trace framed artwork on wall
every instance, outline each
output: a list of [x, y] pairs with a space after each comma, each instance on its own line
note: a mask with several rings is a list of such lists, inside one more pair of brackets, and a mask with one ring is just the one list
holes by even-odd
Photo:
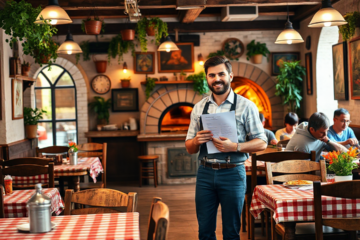
[[300, 58], [300, 53], [298, 52], [292, 52], [288, 53], [284, 52], [274, 52], [272, 53], [271, 54], [271, 71], [273, 76], [279, 75], [280, 73], [280, 67], [282, 63], [283, 62], [288, 61], [298, 61]]
[[176, 43], [177, 47], [178, 45], [179, 50], [177, 51], [168, 52], [158, 51], [158, 72], [160, 73], [177, 72], [185, 71], [183, 72], [194, 72], [194, 54], [193, 43]]
[[21, 80], [16, 79], [12, 79], [12, 119], [19, 119], [23, 118], [23, 81]]
[[334, 93], [334, 99], [337, 100], [348, 100], [348, 73], [347, 68], [348, 70], [347, 55], [347, 42], [341, 42], [343, 43], [339, 43], [332, 46], [333, 63]]
[[121, 88], [119, 89], [113, 89], [111, 90], [112, 102], [112, 111], [115, 112], [129, 112], [138, 111], [138, 88]]
[[360, 37], [357, 37], [349, 42], [349, 49], [350, 55], [349, 59], [350, 71], [350, 77], [351, 95], [351, 99], [360, 99], [360, 48]]
[[311, 52], [305, 54], [305, 61], [306, 75], [306, 79], [307, 95], [312, 95], [313, 93], [313, 84], [312, 67], [312, 56]]
[[134, 73], [137, 74], [154, 74], [155, 70], [155, 53], [153, 52], [148, 52], [144, 53], [140, 52], [135, 52], [134, 63]]

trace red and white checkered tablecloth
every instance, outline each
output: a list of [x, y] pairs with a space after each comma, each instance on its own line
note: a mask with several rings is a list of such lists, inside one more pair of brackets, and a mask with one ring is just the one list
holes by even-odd
[[19, 232], [16, 227], [16, 226], [29, 222], [28, 218], [16, 218], [0, 219], [0, 239], [59, 239], [110, 239], [133, 240], [140, 240], [139, 225], [139, 213], [135, 212], [129, 213], [96, 214], [80, 215], [74, 215], [58, 216], [52, 217], [51, 221], [57, 225], [53, 230], [47, 233], [41, 233], [37, 234], [33, 233], [27, 233]]
[[[247, 159], [244, 163], [245, 168], [246, 172], [251, 172], [252, 166], [251, 157], [250, 155], [249, 159]], [[257, 167], [264, 167], [265, 169], [265, 163], [262, 161], [257, 161]], [[257, 175], [265, 175], [265, 171], [257, 171]]]
[[[266, 208], [267, 208], [274, 212], [274, 218], [276, 223], [283, 222], [306, 221], [314, 221], [313, 190], [302, 190], [286, 188], [282, 185], [260, 185], [255, 188], [252, 198], [250, 212], [254, 217], [258, 217], [261, 212]], [[323, 208], [322, 213], [324, 218], [339, 218], [360, 217], [360, 200], [345, 199], [332, 197], [322, 196], [322, 204]]]
[[[67, 164], [59, 165], [54, 165], [54, 172], [55, 178], [62, 176], [68, 176], [72, 173], [84, 171], [89, 171], [91, 176], [96, 184], [96, 178], [99, 174], [103, 172], [103, 168], [101, 163], [98, 157], [90, 157], [86, 158], [78, 158], [78, 165], [65, 165]], [[32, 185], [39, 183], [46, 184], [49, 182], [48, 174], [42, 174], [44, 175], [39, 175], [28, 177], [23, 177], [13, 176], [13, 185], [19, 186], [23, 186]]]
[[[4, 208], [5, 218], [23, 217], [27, 216], [27, 212], [26, 205], [27, 202], [35, 192], [35, 188], [34, 190], [16, 190], [10, 195], [5, 195], [3, 201], [4, 199]], [[64, 203], [57, 188], [44, 188], [43, 193], [47, 196], [51, 198], [51, 212], [55, 212], [58, 216], [64, 208]]]

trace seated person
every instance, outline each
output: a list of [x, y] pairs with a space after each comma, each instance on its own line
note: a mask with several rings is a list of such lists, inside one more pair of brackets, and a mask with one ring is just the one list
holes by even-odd
[[316, 161], [318, 162], [320, 159], [321, 152], [326, 149], [326, 150], [331, 151], [335, 150], [337, 151], [346, 152], [347, 150], [345, 147], [335, 142], [330, 140], [327, 136], [327, 134], [330, 124], [329, 120], [326, 115], [320, 112], [315, 112], [317, 113], [312, 114], [308, 122], [304, 122], [300, 124], [296, 130], [296, 132], [287, 145], [286, 150], [294, 151], [298, 151], [308, 153], [312, 151], [316, 151]]
[[290, 139], [295, 133], [297, 125], [298, 127], [298, 122], [299, 120], [297, 114], [292, 112], [289, 112], [285, 117], [285, 128], [277, 130], [275, 134], [276, 138], [278, 141], [282, 140], [286, 140]]
[[330, 140], [337, 142], [342, 145], [348, 148], [351, 146], [358, 145], [358, 140], [357, 140], [353, 130], [347, 126], [350, 124], [350, 116], [349, 112], [345, 109], [344, 108], [340, 108], [334, 111], [334, 120], [333, 118], [334, 123], [329, 129], [327, 135]]
[[[273, 132], [269, 130], [264, 128], [264, 132], [268, 140], [268, 145], [276, 145], [278, 142], [275, 137], [274, 133]], [[263, 114], [261, 113], [259, 113], [259, 117], [261, 121], [263, 126], [265, 126], [265, 118]]]

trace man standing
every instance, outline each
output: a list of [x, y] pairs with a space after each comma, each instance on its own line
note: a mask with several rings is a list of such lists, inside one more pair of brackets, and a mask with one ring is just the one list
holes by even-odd
[[287, 145], [286, 150], [297, 151], [309, 153], [312, 151], [316, 151], [316, 159], [317, 163], [320, 160], [321, 152], [325, 149], [329, 151], [338, 150], [342, 152], [346, 152], [347, 150], [344, 146], [332, 141], [327, 137], [327, 133], [330, 125], [329, 120], [326, 115], [320, 112], [315, 112], [317, 113], [312, 114], [308, 122], [304, 122], [299, 125], [296, 132]]
[[334, 123], [329, 129], [327, 135], [330, 140], [337, 142], [342, 145], [348, 148], [351, 146], [358, 145], [358, 141], [352, 129], [347, 126], [351, 123], [350, 119], [350, 115], [349, 112], [345, 109], [344, 108], [340, 108], [334, 111], [334, 120], [333, 118]]
[[[199, 228], [199, 239], [204, 240], [215, 240], [216, 220], [217, 212], [219, 204], [221, 203], [223, 228], [223, 240], [236, 240], [240, 239], [239, 233], [241, 223], [240, 218], [243, 207], [245, 191], [246, 191], [246, 174], [244, 165], [244, 161], [248, 158], [248, 152], [255, 152], [265, 150], [267, 141], [259, 115], [258, 110], [255, 104], [241, 96], [234, 93], [230, 86], [233, 76], [231, 64], [226, 58], [219, 56], [210, 58], [206, 61], [204, 66], [208, 85], [212, 93], [211, 96], [204, 98], [194, 106], [191, 115], [191, 121], [185, 143], [187, 151], [192, 155], [200, 151], [199, 157], [200, 163], [197, 175], [196, 190], [196, 209]], [[232, 142], [228, 139], [220, 136], [219, 139], [214, 138], [210, 130], [204, 130], [201, 118], [201, 114], [208, 114], [226, 112], [235, 110], [238, 142]], [[208, 154], [206, 142], [213, 141], [214, 145], [222, 153]], [[250, 141], [245, 142], [245, 139], [248, 134]]]

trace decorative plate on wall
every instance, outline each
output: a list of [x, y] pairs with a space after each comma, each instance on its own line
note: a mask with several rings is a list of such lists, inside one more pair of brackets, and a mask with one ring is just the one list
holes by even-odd
[[244, 45], [241, 40], [240, 40], [236, 38], [229, 38], [223, 43], [222, 50], [223, 51], [225, 56], [230, 60], [239, 60], [240, 57], [244, 54], [245, 50]]
[[95, 92], [99, 94], [104, 94], [110, 91], [111, 85], [111, 81], [109, 77], [105, 75], [98, 75], [94, 77], [91, 83], [91, 87], [93, 90]]

